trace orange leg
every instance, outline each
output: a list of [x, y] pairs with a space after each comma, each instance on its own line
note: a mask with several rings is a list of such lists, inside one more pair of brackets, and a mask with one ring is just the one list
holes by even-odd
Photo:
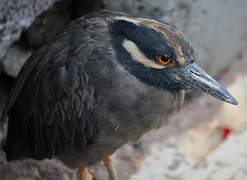
[[110, 180], [118, 180], [115, 169], [114, 168], [112, 164], [112, 160], [111, 157], [109, 157], [105, 159], [104, 158], [103, 162], [106, 169], [108, 173], [109, 179]]
[[92, 180], [93, 179], [91, 174], [88, 172], [88, 168], [78, 168], [77, 173], [77, 180]]

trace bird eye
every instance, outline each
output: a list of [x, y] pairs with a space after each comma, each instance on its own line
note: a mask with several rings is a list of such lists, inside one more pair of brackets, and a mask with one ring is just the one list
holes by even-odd
[[162, 55], [156, 55], [156, 61], [160, 64], [166, 65], [171, 63], [172, 62], [172, 58], [167, 57]]

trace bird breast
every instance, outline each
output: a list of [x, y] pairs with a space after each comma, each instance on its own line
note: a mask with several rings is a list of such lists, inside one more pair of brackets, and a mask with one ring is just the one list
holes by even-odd
[[101, 103], [99, 113], [100, 122], [105, 122], [101, 124], [102, 129], [104, 129], [106, 133], [113, 136], [117, 134], [124, 142], [123, 137], [126, 138], [126, 141], [134, 141], [146, 132], [154, 128], [158, 128], [167, 121], [168, 116], [174, 112], [180, 107], [183, 102], [184, 96], [183, 90], [170, 92], [166, 90], [151, 86], [141, 81], [121, 68], [117, 67], [112, 67], [110, 71], [111, 75], [110, 79], [107, 78], [103, 80], [103, 84], [100, 88]]

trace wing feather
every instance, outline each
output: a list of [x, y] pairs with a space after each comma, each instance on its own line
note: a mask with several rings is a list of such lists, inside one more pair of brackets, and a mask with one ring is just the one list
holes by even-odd
[[21, 159], [27, 157], [38, 159], [51, 158], [59, 154], [72, 150], [80, 150], [85, 147], [93, 141], [97, 132], [97, 124], [93, 117], [94, 106], [96, 104], [94, 88], [88, 84], [89, 78], [85, 71], [85, 66], [87, 59], [92, 53], [93, 49], [92, 40], [87, 30], [88, 24], [84, 19], [79, 19], [71, 24], [69, 28], [53, 42], [41, 49], [29, 58], [25, 64], [18, 77], [16, 85], [13, 90], [9, 101], [5, 108], [2, 117], [2, 122], [8, 118], [8, 131], [5, 149], [8, 160]]

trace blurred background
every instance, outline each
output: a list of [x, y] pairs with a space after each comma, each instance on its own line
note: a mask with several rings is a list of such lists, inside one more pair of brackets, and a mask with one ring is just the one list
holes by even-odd
[[[26, 59], [37, 49], [53, 39], [58, 34], [64, 30], [71, 21], [85, 14], [98, 11], [102, 9], [108, 9], [125, 12], [132, 15], [153, 17], [176, 25], [196, 47], [199, 55], [198, 63], [211, 74], [221, 81], [239, 101], [239, 106], [234, 106], [222, 103], [206, 95], [197, 94], [192, 96], [190, 92], [182, 109], [170, 118], [169, 123], [160, 129], [147, 134], [135, 144], [126, 145], [115, 154], [115, 164], [120, 180], [164, 180], [219, 180], [242, 180], [247, 179], [247, 75], [247, 0], [135, 0], [0, 0], [0, 114], [3, 108], [18, 73]], [[73, 171], [64, 167], [60, 162], [47, 160], [40, 162], [29, 160], [11, 163], [5, 161], [4, 154], [0, 151], [0, 180], [25, 179], [31, 180], [44, 179], [51, 180], [76, 179]], [[91, 171], [98, 180], [108, 179], [101, 163], [91, 167]], [[0, 131], [0, 136], [4, 135]]]

